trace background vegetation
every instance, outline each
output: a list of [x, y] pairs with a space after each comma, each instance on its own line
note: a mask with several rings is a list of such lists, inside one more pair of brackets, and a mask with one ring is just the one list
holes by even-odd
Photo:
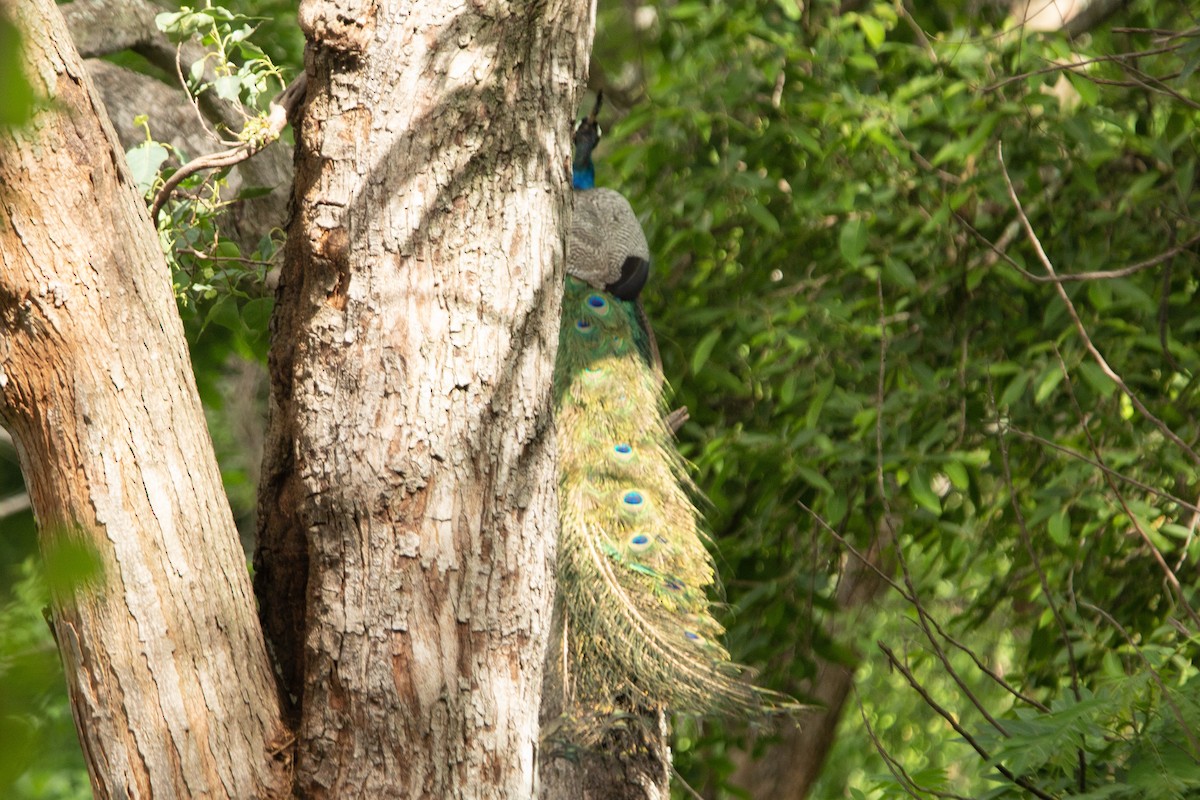
[[[676, 399], [692, 412], [680, 438], [698, 473], [726, 587], [730, 649], [773, 686], [805, 696], [821, 663], [853, 665], [858, 679], [814, 798], [977, 797], [1200, 798], [1200, 696], [1196, 674], [1197, 445], [1198, 307], [1196, 174], [1200, 21], [1186, 2], [1135, 2], [1083, 35], [1035, 31], [986, 3], [679, 2], [601, 6], [592, 87], [605, 89], [608, 126], [598, 154], [599, 182], [625, 192], [643, 218], [656, 263], [647, 302]], [[12, 512], [0, 522], [0, 741], [28, 741], [27, 750], [0, 754], [0, 795], [19, 798], [88, 796], [46, 626], [29, 514]], [[261, 288], [269, 263], [223, 283], [179, 280], [198, 377], [238, 518], [253, 531], [255, 403], [270, 292]], [[679, 722], [675, 756], [684, 781], [705, 796], [732, 797], [741, 746], [781, 759], [770, 738], [721, 721]], [[291, 75], [300, 69], [300, 41], [290, 4], [245, 4], [267, 18], [253, 38]], [[873, 550], [891, 585], [848, 606], [837, 599], [858, 557]], [[21, 492], [14, 454], [0, 443], [0, 500]]]

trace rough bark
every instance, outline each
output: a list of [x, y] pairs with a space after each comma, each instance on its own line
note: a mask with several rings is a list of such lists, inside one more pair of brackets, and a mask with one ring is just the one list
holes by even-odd
[[44, 101], [30, 124], [20, 131], [0, 130], [0, 414], [16, 445], [45, 548], [61, 538], [81, 538], [97, 551], [104, 567], [103, 578], [54, 601], [54, 624], [79, 732], [96, 797], [273, 797], [287, 794], [287, 769], [279, 754], [285, 737], [245, 565], [205, 425], [165, 264], [146, 212], [58, 10], [47, 0], [9, 4], [24, 35], [26, 72]]
[[535, 788], [540, 688], [553, 593], [552, 553], [557, 524], [550, 394], [569, 200], [570, 124], [590, 47], [594, 11], [586, 1], [430, 3], [307, 0], [299, 12], [308, 41], [308, 99], [298, 137], [295, 205], [272, 332], [272, 404], [260, 497], [260, 536], [256, 578], [264, 620], [299, 727], [297, 787], [307, 797], [531, 797]]

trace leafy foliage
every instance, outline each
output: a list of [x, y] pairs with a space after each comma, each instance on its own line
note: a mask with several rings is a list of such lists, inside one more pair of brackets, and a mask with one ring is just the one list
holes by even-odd
[[[642, 212], [657, 267], [648, 298], [669, 378], [692, 415], [681, 436], [706, 494], [729, 603], [729, 646], [736, 659], [761, 666], [761, 682], [802, 695], [821, 661], [857, 665], [857, 688], [815, 797], [1030, 797], [1014, 778], [1054, 798], [1183, 798], [1200, 794], [1195, 598], [1197, 431], [1197, 101], [1194, 88], [1200, 37], [1184, 4], [1129, 3], [1118, 19], [1073, 40], [1008, 23], [998, 4], [677, 0], [671, 4], [602, 8], [594, 69], [610, 101], [627, 112], [599, 147], [599, 184], [620, 188]], [[257, 289], [274, 245], [234, 253], [216, 234], [217, 194], [186, 183], [191, 200], [168, 208], [178, 287], [202, 392], [217, 420], [230, 352], [261, 358], [269, 302]], [[275, 2], [252, 11], [181, 10], [166, 23], [204, 33], [224, 56], [212, 81], [193, 74], [193, 91], [238, 97], [254, 108], [264, 94], [248, 43], [249, 12], [294, 18], [291, 4]], [[677, 736], [678, 767], [706, 796], [735, 796], [733, 752], [747, 740], [732, 724], [681, 720]], [[853, 555], [882, 543], [884, 565], [900, 586], [853, 610], [838, 605]], [[0, 636], [32, 637], [42, 630], [30, 576], [21, 572]], [[36, 690], [14, 716], [54, 740], [65, 709]], [[74, 796], [79, 782], [39, 762], [17, 796]], [[274, 62], [299, 68], [301, 38], [290, 20], [263, 42]], [[1053, 284], [1010, 199], [1005, 172], [1057, 274], [1118, 273]], [[133, 156], [149, 189], [165, 159], [149, 137]], [[225, 462], [232, 494], [252, 504], [250, 472]], [[0, 653], [36, 652], [45, 638], [5, 641]], [[961, 727], [957, 732], [911, 686], [915, 682]], [[0, 537], [9, 567], [26, 557]], [[213, 424], [217, 439], [238, 437], [231, 424]], [[1005, 680], [1004, 687], [977, 669], [975, 658]]]
[[[56, 647], [41, 611], [49, 603], [49, 593], [43, 576], [32, 558], [27, 558], [15, 570], [17, 578], [9, 593], [0, 603], [0, 739], [7, 745], [0, 753], [0, 795], [16, 800], [91, 798], [91, 789], [86, 772], [82, 767], [73, 720], [63, 692], [63, 677]], [[67, 580], [73, 571], [67, 567]]]
[[[972, 756], [945, 722], [929, 716], [938, 735], [919, 753], [881, 729], [881, 742], [914, 770], [940, 776], [929, 789], [1029, 796], [989, 768], [998, 763], [1050, 793], [1109, 791], [1169, 720], [1167, 695], [1147, 682], [1148, 667], [1133, 654], [1157, 647], [1178, 654], [1161, 668], [1164, 682], [1186, 697], [1192, 654], [1192, 586], [1173, 591], [1159, 562], [1184, 565], [1197, 555], [1192, 514], [1197, 459], [1164, 431], [1191, 443], [1197, 439], [1194, 333], [1196, 106], [1177, 77], [1196, 68], [1196, 32], [1179, 9], [1137, 4], [1120, 23], [1080, 41], [885, 3], [841, 15], [831, 4], [679, 2], [635, 30], [643, 91], [598, 156], [601, 183], [619, 186], [643, 212], [658, 267], [653, 307], [669, 376], [693, 415], [684, 436], [710, 498], [731, 602], [730, 649], [786, 688], [802, 691], [818, 660], [845, 661], [847, 644], [826, 636], [846, 551], [805, 508], [862, 552], [879, 539], [894, 539], [912, 578], [908, 591], [988, 660], [997, 631], [1013, 631], [1005, 678], [1052, 709], [1033, 713], [1001, 690], [980, 704], [1008, 720], [1024, 715], [983, 760], [999, 786], [962, 774]], [[998, 152], [1000, 142], [1015, 189], [1056, 271], [1062, 275], [1111, 270], [1169, 253], [1138, 270], [1053, 287], [1014, 211]], [[892, 681], [872, 679], [862, 698], [875, 728], [898, 724], [924, 705]], [[873, 634], [910, 648], [955, 649], [896, 618], [920, 619], [908, 602], [892, 613], [882, 601]], [[694, 783], [720, 784], [728, 733], [718, 729], [688, 746]], [[977, 727], [990, 728], [935, 657], [917, 664], [933, 692]], [[861, 739], [840, 749], [834, 761], [875, 796], [911, 796], [899, 777], [865, 781]], [[977, 691], [987, 682], [961, 653], [949, 661]], [[1114, 666], [1126, 640], [1095, 608], [1103, 609], [1138, 645]], [[1088, 349], [1089, 340], [1130, 388], [1127, 395]], [[1076, 773], [1081, 751], [1087, 765], [1083, 790]]]

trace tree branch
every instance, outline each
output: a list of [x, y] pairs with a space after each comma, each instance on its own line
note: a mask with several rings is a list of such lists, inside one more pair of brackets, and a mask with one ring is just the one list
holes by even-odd
[[[1195, 464], [1200, 465], [1200, 455], [1145, 406], [1124, 381], [1111, 367], [1093, 343], [1073, 303], [1060, 283], [1056, 280], [1053, 284], [1086, 348], [1102, 371], [1118, 386], [1138, 411], [1166, 437], [1180, 448]], [[1048, 275], [1058, 277], [1054, 267], [1044, 250], [1025, 213], [1003, 160], [1002, 143], [997, 143], [997, 154], [1008, 193], [1029, 240]]]

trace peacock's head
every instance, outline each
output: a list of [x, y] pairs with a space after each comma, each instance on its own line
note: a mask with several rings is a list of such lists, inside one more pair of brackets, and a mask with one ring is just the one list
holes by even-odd
[[619, 193], [610, 189], [600, 188], [574, 193], [575, 206], [567, 243], [567, 272], [596, 288], [607, 291], [624, 300], [635, 300], [648, 279], [650, 265], [648, 245], [642, 228], [628, 201]]
[[594, 167], [591, 154], [601, 138], [602, 132], [598, 122], [598, 114], [602, 105], [603, 94], [601, 90], [597, 95], [596, 103], [591, 113], [580, 122], [574, 131], [574, 147], [573, 170], [575, 181], [575, 188], [585, 189], [594, 187]]

